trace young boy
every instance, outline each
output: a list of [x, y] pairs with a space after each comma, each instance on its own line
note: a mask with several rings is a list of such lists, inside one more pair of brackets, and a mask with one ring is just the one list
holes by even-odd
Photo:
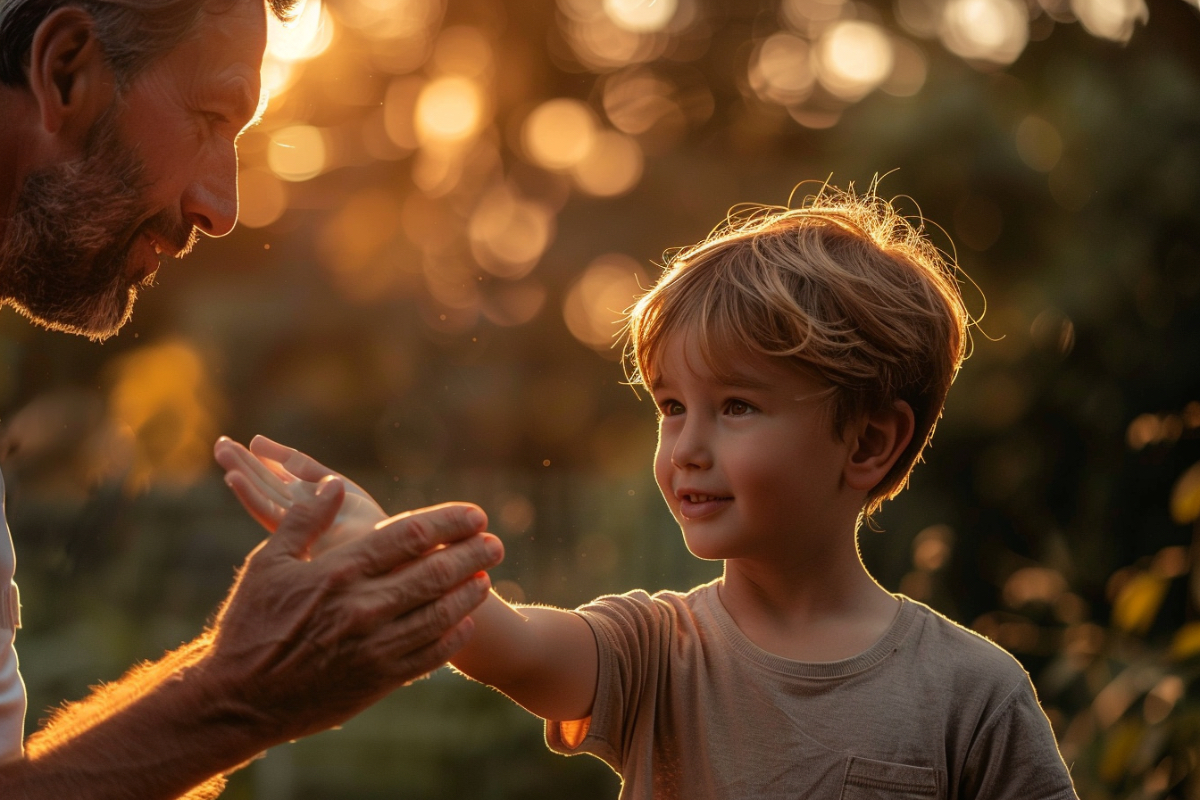
[[[932, 432], [964, 353], [967, 318], [953, 273], [927, 239], [882, 198], [826, 189], [797, 210], [761, 210], [731, 222], [704, 242], [674, 254], [662, 279], [635, 306], [628, 321], [635, 378], [653, 394], [660, 418], [655, 478], [694, 556], [725, 561], [723, 577], [689, 592], [605, 596], [575, 611], [511, 606], [494, 595], [476, 612], [474, 637], [451, 661], [462, 673], [495, 687], [546, 721], [547, 743], [561, 754], [590, 753], [606, 761], [623, 779], [621, 798], [700, 800], [763, 798], [1075, 798], [1072, 783], [1025, 670], [999, 647], [908, 598], [888, 593], [870, 577], [859, 558], [855, 534], [863, 519], [902, 489]], [[220, 453], [230, 484], [255, 515], [271, 526], [297, 488], [329, 471], [288, 448], [260, 439], [252, 446], [273, 473], [232, 442]]]

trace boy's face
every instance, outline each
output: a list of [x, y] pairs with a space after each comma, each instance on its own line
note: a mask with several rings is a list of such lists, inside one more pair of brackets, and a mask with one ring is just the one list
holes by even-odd
[[841, 474], [852, 447], [835, 437], [825, 401], [829, 388], [783, 361], [755, 355], [729, 360], [731, 377], [717, 377], [705, 362], [694, 336], [678, 333], [671, 335], [662, 350], [651, 389], [660, 414], [660, 432], [655, 464], [655, 478], [694, 555], [704, 559], [752, 558], [782, 560], [801, 555], [796, 548], [816, 543], [809, 534], [832, 530], [846, 495]]

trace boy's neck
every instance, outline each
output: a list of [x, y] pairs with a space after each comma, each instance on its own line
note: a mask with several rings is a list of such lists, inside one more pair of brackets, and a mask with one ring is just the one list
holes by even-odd
[[899, 608], [899, 600], [886, 591], [868, 574], [853, 545], [848, 552], [834, 553], [799, 564], [764, 563], [754, 559], [727, 559], [719, 591], [722, 603], [743, 634], [760, 648], [775, 655], [797, 661], [824, 662], [843, 660], [866, 651], [881, 638], [893, 621]]

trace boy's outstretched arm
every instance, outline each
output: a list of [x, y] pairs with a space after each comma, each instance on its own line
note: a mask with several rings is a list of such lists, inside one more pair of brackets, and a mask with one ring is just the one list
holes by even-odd
[[[548, 607], [512, 607], [493, 592], [471, 615], [475, 630], [470, 641], [450, 662], [463, 673], [502, 692], [535, 715], [554, 721], [572, 721], [590, 716], [598, 670], [598, 650], [590, 626], [576, 613]], [[262, 437], [255, 437], [248, 450], [229, 440], [218, 446], [217, 459], [226, 470], [226, 481], [249, 512], [271, 531], [294, 500], [310, 495], [319, 480], [331, 474], [346, 479], [305, 454]], [[332, 530], [315, 549], [329, 549], [345, 542], [341, 530], [361, 531], [386, 518], [386, 513], [359, 487], [347, 480], [346, 500]]]
[[532, 606], [514, 607], [509, 605], [493, 592], [472, 614], [475, 630], [470, 642], [451, 659], [451, 663], [463, 673], [502, 692], [537, 716], [553, 721], [573, 721], [590, 716], [595, 693], [598, 668], [598, 650], [591, 628], [578, 614], [556, 608]]

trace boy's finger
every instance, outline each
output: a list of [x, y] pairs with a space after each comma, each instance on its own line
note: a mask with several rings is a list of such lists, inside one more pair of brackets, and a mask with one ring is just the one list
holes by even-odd
[[338, 474], [306, 454], [258, 434], [250, 442], [250, 452], [257, 456], [271, 459], [280, 463], [292, 474], [304, 480], [316, 482], [329, 475]]
[[254, 454], [238, 443], [231, 440], [218, 441], [215, 451], [218, 463], [228, 471], [241, 471], [247, 480], [258, 483], [261, 490], [274, 502], [285, 507], [291, 507], [293, 493], [281, 476]]
[[275, 531], [291, 503], [284, 506], [274, 502], [259, 490], [258, 486], [239, 471], [233, 470], [226, 474], [225, 481], [244, 508], [253, 518], [269, 531]]

